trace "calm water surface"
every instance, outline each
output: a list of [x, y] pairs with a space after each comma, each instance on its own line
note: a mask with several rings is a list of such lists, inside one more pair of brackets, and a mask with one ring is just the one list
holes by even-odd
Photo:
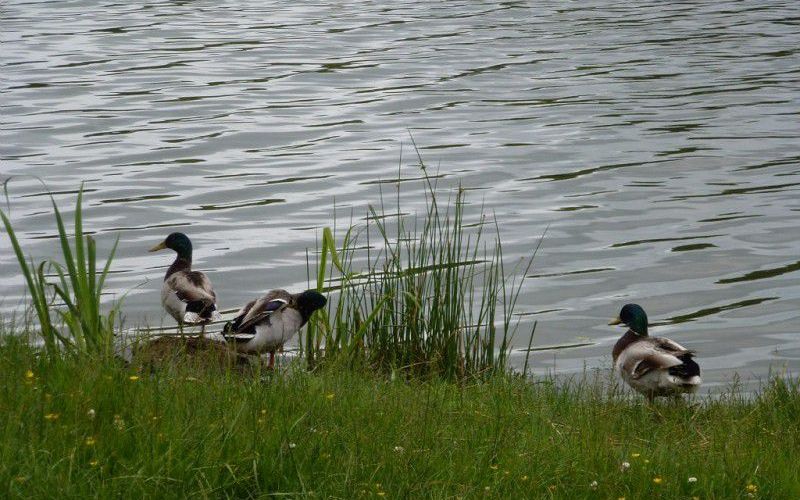
[[[187, 232], [195, 242], [195, 266], [210, 273], [225, 308], [234, 307], [268, 288], [306, 286], [305, 248], [313, 247], [321, 226], [356, 215], [393, 185], [376, 183], [396, 176], [417, 177], [409, 130], [428, 164], [439, 169], [442, 184], [461, 182], [472, 190], [470, 200], [498, 214], [509, 263], [530, 252], [547, 225], [550, 229], [520, 301], [521, 329], [516, 345], [527, 346], [526, 333], [537, 320], [536, 346], [588, 342], [584, 347], [535, 353], [536, 371], [567, 373], [610, 366], [610, 347], [621, 332], [605, 325], [623, 303], [636, 301], [649, 311], [654, 334], [668, 335], [698, 351], [709, 387], [722, 387], [734, 378], [757, 379], [780, 369], [800, 370], [800, 5], [796, 1], [618, 2], [389, 2], [304, 3], [248, 1], [93, 2], [87, 1], [31, 2], [8, 0], [0, 3], [0, 175], [33, 174], [44, 178], [62, 206], [72, 204], [79, 182], [86, 181], [87, 223], [105, 250], [119, 234], [120, 248], [110, 288], [117, 295], [126, 292], [127, 324], [162, 323], [158, 289], [171, 256], [145, 252], [172, 230]], [[55, 253], [54, 226], [42, 186], [23, 178], [10, 184], [11, 215], [26, 248], [39, 258]], [[5, 236], [1, 237], [0, 274], [4, 284], [2, 311], [20, 309], [23, 284]], [[418, 181], [403, 183], [404, 206], [411, 211], [422, 202]]]

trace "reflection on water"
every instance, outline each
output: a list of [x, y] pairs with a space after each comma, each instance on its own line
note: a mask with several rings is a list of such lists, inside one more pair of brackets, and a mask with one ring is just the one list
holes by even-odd
[[[800, 298], [797, 213], [800, 209], [800, 108], [800, 8], [796, 2], [738, 1], [675, 3], [388, 2], [299, 5], [282, 2], [51, 2], [4, 1], [0, 72], [0, 166], [2, 175], [31, 174], [44, 178], [62, 207], [71, 204], [80, 181], [86, 182], [87, 227], [98, 233], [98, 245], [106, 250], [120, 234], [119, 258], [110, 285], [117, 294], [127, 291], [128, 323], [161, 323], [158, 293], [164, 262], [145, 250], [177, 228], [194, 238], [196, 267], [211, 271], [223, 307], [232, 308], [268, 288], [305, 286], [306, 247], [314, 247], [318, 227], [367, 216], [366, 205], [394, 195], [400, 166], [404, 212], [423, 205], [409, 132], [442, 186], [462, 182], [475, 206], [482, 204], [498, 216], [509, 263], [530, 252], [547, 225], [551, 227], [521, 298], [519, 348], [526, 348], [531, 322], [538, 320], [536, 345], [582, 344], [533, 356], [536, 369], [569, 372], [608, 364], [610, 346], [619, 332], [604, 325], [624, 302], [641, 302], [661, 333], [697, 349], [711, 385], [731, 380], [733, 372], [764, 377], [771, 361], [800, 369]], [[55, 229], [39, 182], [21, 178], [10, 185], [12, 216], [26, 247], [42, 258], [52, 255]], [[23, 284], [9, 251], [0, 252], [0, 274], [5, 282], [3, 310], [18, 308]]]

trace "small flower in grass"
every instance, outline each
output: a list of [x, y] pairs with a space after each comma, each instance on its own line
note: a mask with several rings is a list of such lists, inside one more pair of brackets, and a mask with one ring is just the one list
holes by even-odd
[[627, 471], [630, 467], [630, 463], [626, 461], [625, 461], [620, 464], [620, 471], [623, 472]]
[[641, 454], [639, 453], [632, 453], [631, 456], [633, 458], [637, 458], [641, 456]]
[[657, 476], [653, 478], [653, 483], [657, 485], [659, 485], [663, 483], [663, 478], [659, 476]]
[[132, 375], [128, 377], [130, 381], [135, 381], [139, 380], [140, 377], [137, 375]]
[[48, 421], [54, 421], [58, 419], [60, 415], [57, 413], [49, 413], [44, 415], [44, 419]]
[[395, 446], [394, 449], [395, 452], [398, 453], [402, 453], [406, 450], [401, 446]]
[[485, 486], [484, 489], [484, 491], [488, 492], [492, 489], [488, 486]]
[[378, 496], [382, 497], [386, 495], [386, 493], [382, 491], [378, 491], [377, 494]]
[[499, 466], [496, 464], [491, 464], [490, 463], [489, 468], [493, 470], [497, 470]]
[[95, 467], [99, 464], [99, 461], [96, 459], [94, 459], [89, 462], [89, 464], [90, 466]]
[[745, 489], [748, 493], [753, 494], [757, 493], [758, 492], [758, 488], [756, 485], [752, 484], [748, 484]]
[[289, 448], [292, 449], [296, 448], [296, 443], [292, 442], [291, 441], [288, 445]]
[[525, 482], [526, 481], [530, 478], [526, 475], [524, 475], [521, 477], [521, 481]]
[[90, 436], [85, 439], [85, 445], [88, 446], [93, 446], [96, 442], [95, 438], [91, 436]]
[[114, 415], [114, 418], [113, 423], [116, 428], [121, 431], [124, 430], [125, 426], [125, 422], [123, 418], [119, 415]]
[[335, 395], [334, 393], [329, 393], [325, 396], [326, 398], [326, 399], [330, 400], [334, 399]]
[[625, 500], [625, 497], [618, 497], [618, 499], [616, 500]]
[[25, 378], [28, 380], [32, 380], [35, 376], [33, 371], [29, 369], [29, 370], [26, 371]]
[[594, 480], [590, 483], [589, 487], [594, 490], [598, 488], [598, 482], [595, 480]]
[[94, 419], [96, 415], [96, 411], [95, 410], [90, 408], [87, 412], [87, 417], [91, 420], [93, 420]]
[[688, 483], [695, 483], [697, 482], [697, 478], [692, 476], [693, 477], [689, 477], [687, 480]]
[[265, 415], [267, 414], [267, 410], [265, 409], [261, 409], [260, 411], [261, 415]]

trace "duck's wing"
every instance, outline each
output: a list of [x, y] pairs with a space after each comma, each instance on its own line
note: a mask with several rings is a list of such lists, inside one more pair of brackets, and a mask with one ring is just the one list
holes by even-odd
[[666, 370], [684, 363], [679, 356], [690, 352], [678, 344], [667, 339], [653, 338], [646, 338], [629, 345], [620, 355], [618, 365], [635, 380], [654, 370]]
[[647, 340], [651, 341], [657, 349], [675, 356], [680, 357], [686, 354], [694, 355], [694, 351], [688, 349], [676, 342], [666, 338], [655, 337], [647, 339]]
[[291, 300], [291, 295], [287, 292], [283, 290], [272, 290], [264, 296], [252, 302], [250, 306], [244, 313], [235, 332], [240, 333], [254, 333], [254, 326], [266, 320], [274, 313], [288, 306]]
[[213, 289], [210, 281], [204, 273], [197, 271], [183, 271], [172, 274], [166, 281], [167, 285], [174, 291], [180, 300], [187, 303], [199, 301], [209, 304], [214, 304], [216, 301], [216, 295]]

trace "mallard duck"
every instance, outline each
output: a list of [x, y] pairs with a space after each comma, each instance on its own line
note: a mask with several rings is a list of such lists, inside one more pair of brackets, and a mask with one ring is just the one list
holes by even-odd
[[153, 252], [167, 248], [175, 251], [177, 255], [173, 263], [167, 270], [162, 287], [161, 297], [163, 307], [180, 325], [187, 324], [203, 324], [221, 319], [216, 304], [216, 296], [210, 281], [204, 273], [191, 270], [192, 258], [192, 245], [190, 240], [185, 234], [176, 232], [168, 235], [166, 239], [149, 250]]
[[669, 339], [656, 337], [648, 337], [648, 318], [642, 307], [636, 304], [626, 304], [621, 310], [618, 317], [611, 321], [609, 325], [625, 324], [629, 329], [617, 342], [612, 351], [614, 365], [624, 381], [637, 391], [645, 395], [651, 403], [655, 396], [676, 396], [682, 393], [695, 393], [701, 384], [700, 367], [693, 359], [694, 352]]
[[327, 299], [316, 291], [308, 290], [298, 294], [293, 294], [281, 289], [270, 291], [262, 297], [248, 303], [238, 311], [235, 318], [223, 327], [223, 334], [227, 342], [231, 343], [239, 353], [257, 353], [270, 352], [269, 369], [274, 366], [275, 352], [297, 332], [309, 319], [313, 312], [325, 306]]

